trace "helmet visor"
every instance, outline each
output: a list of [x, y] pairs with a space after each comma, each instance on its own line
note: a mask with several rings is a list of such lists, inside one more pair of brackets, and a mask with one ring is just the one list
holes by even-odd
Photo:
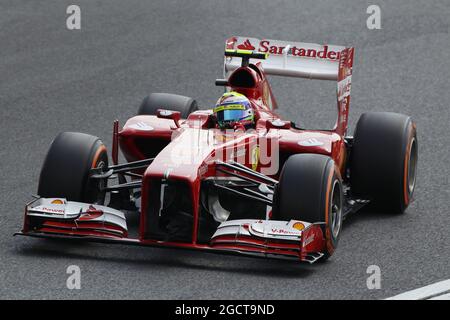
[[239, 109], [226, 109], [219, 112], [217, 112], [217, 119], [219, 122], [228, 121], [238, 121], [246, 117], [247, 112], [245, 111], [247, 110]]

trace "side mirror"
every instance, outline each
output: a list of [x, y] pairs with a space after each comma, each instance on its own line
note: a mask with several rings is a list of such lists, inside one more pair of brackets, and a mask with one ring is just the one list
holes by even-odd
[[226, 79], [216, 79], [215, 81], [215, 85], [218, 86], [228, 86], [228, 80]]
[[175, 123], [175, 124], [178, 128], [180, 127], [179, 122], [179, 121], [181, 118], [181, 114], [179, 111], [175, 111], [163, 109], [158, 109], [157, 112], [157, 116], [158, 118], [167, 119], [172, 119]]

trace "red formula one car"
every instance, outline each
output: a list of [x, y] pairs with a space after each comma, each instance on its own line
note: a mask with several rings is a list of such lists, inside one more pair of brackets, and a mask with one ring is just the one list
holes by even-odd
[[[223, 78], [215, 83], [246, 97], [254, 113], [254, 126], [249, 130], [225, 130], [217, 126], [217, 119], [212, 110], [198, 110], [196, 100], [173, 94], [154, 93], [145, 98], [136, 116], [130, 118], [120, 130], [118, 120], [114, 123], [111, 165], [105, 147], [99, 138], [82, 133], [66, 132], [59, 134], [52, 142], [41, 171], [37, 198], [26, 205], [23, 229], [18, 234], [27, 236], [77, 239], [112, 243], [195, 249], [219, 253], [238, 253], [264, 257], [287, 258], [311, 263], [331, 256], [336, 249], [344, 217], [370, 202], [385, 211], [401, 213], [408, 207], [414, 190], [418, 148], [415, 125], [410, 117], [393, 113], [364, 113], [359, 120], [353, 137], [347, 135], [353, 57], [354, 49], [338, 46], [237, 37], [226, 40]], [[304, 130], [290, 121], [281, 119], [276, 113], [277, 104], [266, 76], [267, 74], [337, 81], [337, 122], [333, 130]], [[118, 164], [119, 149], [126, 159], [126, 163]], [[139, 214], [138, 224], [135, 219], [128, 219], [131, 214]]]

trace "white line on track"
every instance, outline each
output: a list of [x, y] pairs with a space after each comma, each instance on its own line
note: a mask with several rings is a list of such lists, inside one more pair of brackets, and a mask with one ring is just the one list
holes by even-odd
[[428, 299], [430, 300], [450, 300], [450, 293], [446, 293], [448, 294], [445, 294]]
[[442, 281], [420, 288], [405, 292], [395, 296], [385, 299], [388, 300], [450, 300], [450, 279]]

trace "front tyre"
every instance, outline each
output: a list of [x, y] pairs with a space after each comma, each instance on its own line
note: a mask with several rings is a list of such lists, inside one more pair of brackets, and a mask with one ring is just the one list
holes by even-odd
[[51, 198], [55, 197], [66, 198], [67, 200], [91, 203], [103, 204], [106, 193], [102, 190], [106, 185], [106, 180], [89, 178], [89, 173], [92, 168], [104, 167], [108, 167], [108, 160], [106, 148], [99, 138], [91, 135], [74, 132], [63, 132], [58, 135], [52, 143], [45, 159], [40, 175], [38, 189], [38, 195], [42, 197]]
[[281, 172], [279, 182], [274, 195], [274, 204], [272, 218], [275, 220], [282, 220], [289, 221], [292, 219], [313, 223], [320, 222], [324, 223], [324, 233], [326, 241], [326, 246], [324, 250], [324, 259], [330, 257], [336, 249], [339, 239], [342, 226], [343, 214], [343, 189], [340, 175], [336, 168], [334, 161], [329, 157], [317, 154], [299, 154], [290, 156], [285, 163]]
[[395, 213], [403, 213], [411, 202], [416, 182], [416, 171], [418, 155], [418, 145], [416, 127], [410, 117], [401, 114], [385, 112], [369, 112], [362, 115], [357, 124], [354, 134], [354, 141], [351, 153], [350, 168], [350, 180], [352, 194], [358, 197], [370, 199], [376, 207], [384, 211]]

